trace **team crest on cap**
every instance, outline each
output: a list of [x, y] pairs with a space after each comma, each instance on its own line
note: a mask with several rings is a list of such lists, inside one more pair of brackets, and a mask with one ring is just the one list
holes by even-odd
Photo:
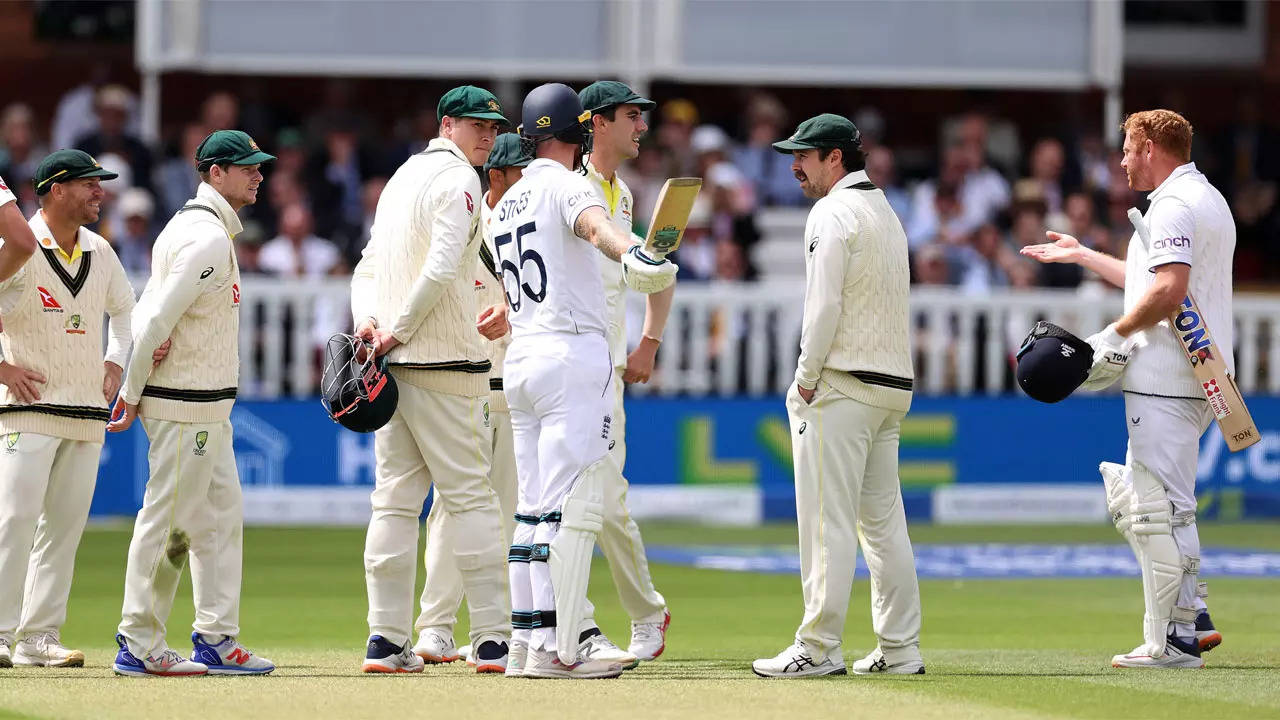
[[255, 151], [259, 151], [259, 147], [255, 141], [250, 137], [249, 142], [250, 148]]
[[500, 112], [500, 107], [498, 103], [494, 100], [489, 100], [487, 104], [489, 109], [495, 112]]
[[551, 120], [549, 116], [545, 115], [540, 117], [536, 120], [536, 126], [540, 128], [545, 128], [550, 126]]

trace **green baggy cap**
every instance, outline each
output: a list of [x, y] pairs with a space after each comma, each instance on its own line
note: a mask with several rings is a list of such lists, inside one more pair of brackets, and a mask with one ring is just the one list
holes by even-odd
[[772, 148], [781, 153], [789, 153], [796, 150], [857, 147], [861, 143], [859, 131], [851, 121], [844, 117], [829, 113], [824, 113], [801, 123], [789, 138], [773, 143]]
[[491, 169], [504, 169], [510, 167], [526, 167], [533, 159], [524, 153], [519, 135], [515, 133], [504, 133], [497, 137], [493, 148], [485, 162], [483, 168], [486, 172]]
[[36, 195], [43, 195], [49, 192], [53, 184], [76, 179], [97, 177], [107, 180], [117, 178], [117, 174], [104, 169], [94, 158], [87, 153], [77, 149], [60, 149], [46, 156], [39, 165], [33, 178]]
[[501, 107], [495, 95], [489, 91], [472, 85], [464, 85], [450, 90], [441, 97], [437, 109], [437, 120], [442, 121], [445, 116], [456, 117], [470, 117], [497, 121], [509, 127], [510, 123], [501, 113]]
[[578, 93], [584, 109], [594, 112], [624, 104], [634, 104], [644, 111], [650, 110], [656, 107], [656, 103], [639, 95], [627, 85], [618, 81], [610, 81], [606, 80], [593, 83]]
[[258, 145], [248, 134], [238, 130], [217, 130], [208, 135], [197, 148], [195, 158], [198, 170], [206, 170], [214, 164], [254, 165], [275, 160], [275, 156], [261, 151]]

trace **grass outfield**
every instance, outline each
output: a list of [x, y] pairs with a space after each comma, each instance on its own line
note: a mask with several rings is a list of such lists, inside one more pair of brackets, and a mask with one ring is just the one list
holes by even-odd
[[[673, 610], [673, 623], [665, 656], [615, 681], [536, 682], [470, 674], [457, 663], [413, 676], [365, 676], [358, 672], [366, 636], [361, 529], [247, 530], [241, 637], [252, 648], [277, 662], [279, 669], [271, 677], [134, 680], [112, 676], [113, 633], [119, 618], [129, 528], [93, 528], [82, 542], [64, 639], [88, 654], [86, 669], [0, 669], [0, 717], [166, 718], [173, 717], [311, 718], [416, 716], [461, 718], [528, 717], [753, 718], [792, 715], [891, 718], [1110, 718], [1140, 715], [1211, 714], [1214, 719], [1280, 717], [1280, 579], [1211, 579], [1211, 606], [1225, 640], [1202, 671], [1154, 672], [1112, 670], [1109, 657], [1139, 644], [1142, 607], [1136, 579], [928, 580], [921, 583], [925, 621], [922, 640], [929, 675], [909, 677], [836, 677], [797, 681], [758, 679], [748, 669], [752, 658], [776, 653], [789, 643], [802, 611], [798, 578], [655, 565], [651, 571]], [[1109, 527], [953, 528], [919, 526], [912, 529], [914, 542], [1122, 542]], [[795, 528], [719, 529], [650, 525], [644, 529], [649, 544], [736, 543], [794, 545]], [[1280, 526], [1260, 525], [1201, 526], [1204, 545], [1280, 549]], [[596, 562], [591, 593], [602, 625], [616, 640], [625, 641], [628, 628], [603, 564]], [[866, 580], [855, 583], [845, 644], [847, 663], [871, 648]], [[175, 605], [168, 640], [177, 649], [189, 651], [190, 589], [186, 582]]]

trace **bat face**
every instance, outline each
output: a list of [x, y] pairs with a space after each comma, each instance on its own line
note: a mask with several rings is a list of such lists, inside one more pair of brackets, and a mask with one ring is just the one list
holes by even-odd
[[673, 178], [666, 181], [659, 196], [644, 247], [645, 252], [656, 257], [663, 256], [678, 249], [702, 183], [701, 178]]

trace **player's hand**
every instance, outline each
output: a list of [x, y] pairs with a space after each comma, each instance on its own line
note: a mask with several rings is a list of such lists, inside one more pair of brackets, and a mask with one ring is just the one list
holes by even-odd
[[107, 432], [117, 433], [125, 431], [130, 427], [137, 416], [138, 408], [137, 404], [129, 404], [122, 397], [118, 397], [111, 411], [111, 419], [106, 428]]
[[1102, 331], [1085, 339], [1093, 350], [1093, 363], [1087, 378], [1080, 386], [1087, 390], [1101, 390], [1111, 385], [1122, 376], [1134, 349], [1135, 339], [1122, 336], [1116, 329], [1116, 324], [1112, 323]]
[[478, 317], [476, 326], [479, 333], [487, 339], [493, 341], [505, 336], [510, 330], [509, 317], [509, 308], [505, 302], [492, 305], [484, 309]]
[[1079, 263], [1083, 247], [1075, 237], [1051, 231], [1046, 231], [1046, 236], [1052, 242], [1026, 246], [1019, 253], [1043, 263]]
[[103, 393], [105, 402], [110, 404], [117, 394], [121, 386], [123, 370], [120, 366], [112, 362], [104, 362], [104, 370]]
[[[153, 370], [157, 368], [160, 364], [167, 356], [171, 348], [172, 341], [171, 338], [165, 340], [153, 353]], [[115, 395], [114, 390], [108, 398], [108, 402], [110, 402], [110, 397]], [[117, 388], [118, 391], [118, 383]]]
[[628, 356], [625, 370], [622, 377], [625, 383], [647, 383], [654, 370], [659, 342], [649, 337], [643, 337], [635, 350]]
[[355, 337], [359, 338], [368, 342], [373, 342], [373, 333], [377, 326], [376, 321], [372, 318], [365, 318], [356, 325], [354, 333]]
[[378, 329], [372, 330], [372, 340], [375, 357], [381, 357], [402, 343], [394, 336], [390, 330]]
[[46, 377], [40, 373], [14, 365], [6, 361], [0, 361], [0, 383], [10, 388], [20, 401], [24, 403], [33, 403], [39, 401], [41, 397], [37, 385], [47, 383]]
[[644, 253], [640, 245], [633, 245], [621, 258], [624, 280], [627, 286], [641, 293], [650, 294], [660, 292], [671, 286], [675, 281], [678, 266], [664, 258], [656, 259]]
[[796, 384], [797, 392], [806, 405], [811, 405], [816, 393], [816, 386], [812, 389], [806, 389]]

